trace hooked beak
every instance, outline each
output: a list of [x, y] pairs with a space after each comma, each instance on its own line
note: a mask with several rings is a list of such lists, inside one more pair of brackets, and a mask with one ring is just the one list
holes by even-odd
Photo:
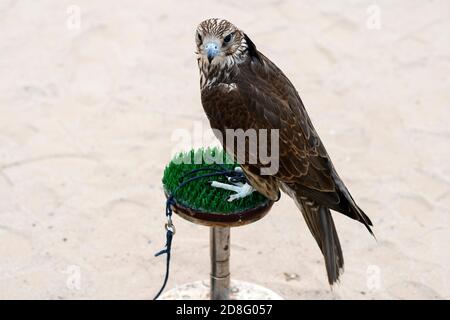
[[209, 63], [211, 63], [211, 62], [215, 56], [217, 56], [219, 52], [219, 46], [214, 42], [209, 42], [204, 45], [204, 50], [207, 56]]

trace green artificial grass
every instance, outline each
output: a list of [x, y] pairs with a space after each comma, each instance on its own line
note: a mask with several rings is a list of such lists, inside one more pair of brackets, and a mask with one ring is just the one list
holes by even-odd
[[[185, 207], [205, 212], [214, 213], [233, 213], [240, 212], [266, 204], [269, 200], [256, 191], [247, 197], [229, 202], [226, 200], [234, 192], [210, 186], [210, 181], [217, 181], [225, 183], [229, 183], [225, 176], [214, 176], [210, 177], [201, 178], [190, 183], [179, 189], [174, 196], [175, 201]], [[218, 167], [217, 165], [208, 163], [212, 163], [212, 159], [221, 159], [223, 163], [222, 166], [227, 169], [233, 169], [237, 166], [223, 150], [215, 148], [202, 149], [194, 150], [176, 155], [166, 167], [164, 173], [162, 181], [166, 192], [172, 194], [177, 187], [188, 178], [182, 180], [183, 176], [196, 169]], [[214, 172], [211, 170], [196, 172], [188, 177], [192, 177]]]

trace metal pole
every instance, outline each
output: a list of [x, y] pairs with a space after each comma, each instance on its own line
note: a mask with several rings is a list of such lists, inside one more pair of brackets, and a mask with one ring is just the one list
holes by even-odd
[[211, 300], [229, 300], [230, 294], [230, 270], [229, 266], [230, 250], [230, 227], [210, 227], [210, 246], [211, 268], [211, 273], [210, 294]]

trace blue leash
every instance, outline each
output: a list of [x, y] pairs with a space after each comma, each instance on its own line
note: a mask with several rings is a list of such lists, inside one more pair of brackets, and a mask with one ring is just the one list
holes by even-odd
[[[166, 199], [166, 210], [165, 212], [167, 221], [165, 225], [166, 233], [166, 241], [165, 248], [155, 254], [155, 258], [166, 253], [166, 270], [163, 284], [153, 300], [156, 300], [164, 290], [168, 281], [171, 254], [171, 250], [173, 237], [176, 231], [175, 227], [172, 221], [172, 205], [176, 204], [174, 197], [177, 191], [188, 184], [199, 179], [208, 177], [219, 176], [229, 177], [231, 182], [245, 182], [246, 178], [242, 172], [234, 170], [229, 170], [220, 165], [220, 169], [211, 167], [212, 168], [201, 168], [193, 170], [182, 177], [182, 183], [176, 187], [172, 194]], [[195, 176], [183, 181], [187, 177], [195, 173], [208, 170], [216, 172]]]

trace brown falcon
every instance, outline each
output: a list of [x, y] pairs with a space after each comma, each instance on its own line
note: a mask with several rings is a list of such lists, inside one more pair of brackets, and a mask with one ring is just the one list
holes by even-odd
[[261, 163], [245, 163], [240, 165], [252, 187], [272, 200], [278, 200], [280, 193], [280, 189], [292, 197], [299, 208], [324, 257], [330, 285], [337, 281], [344, 264], [342, 252], [330, 209], [341, 213], [364, 224], [371, 233], [372, 224], [369, 218], [357, 205], [337, 173], [328, 154], [311, 122], [297, 91], [289, 80], [278, 67], [259, 51], [247, 35], [228, 21], [221, 19], [207, 19], [199, 25], [196, 32], [197, 57], [200, 74], [201, 98], [203, 106], [212, 127], [225, 135], [227, 129], [257, 130], [264, 129], [279, 129], [279, 170], [272, 175], [260, 175]]

